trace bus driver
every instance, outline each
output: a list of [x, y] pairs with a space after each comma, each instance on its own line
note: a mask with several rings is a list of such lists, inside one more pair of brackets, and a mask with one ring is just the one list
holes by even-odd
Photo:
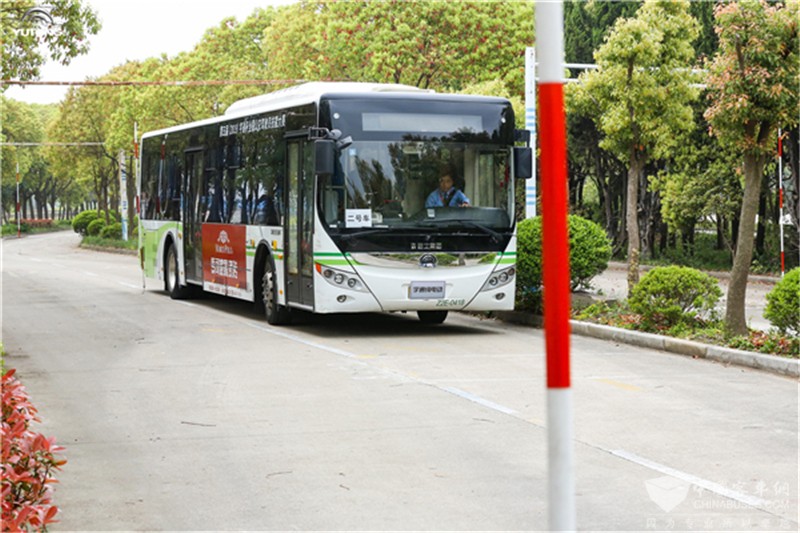
[[454, 186], [453, 172], [446, 168], [442, 173], [439, 182], [439, 188], [432, 192], [427, 198], [425, 204], [425, 208], [440, 207], [466, 207], [470, 205], [470, 200], [463, 192]]

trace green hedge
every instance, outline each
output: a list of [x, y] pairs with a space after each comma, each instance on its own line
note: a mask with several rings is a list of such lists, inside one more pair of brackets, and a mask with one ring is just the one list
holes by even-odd
[[99, 235], [100, 237], [108, 239], [122, 239], [122, 223], [116, 222], [102, 228]]
[[86, 229], [86, 235], [93, 236], [99, 236], [101, 231], [106, 227], [106, 223], [104, 218], [100, 217], [101, 218], [96, 218], [89, 223]]
[[701, 319], [713, 316], [715, 306], [722, 294], [716, 279], [694, 268], [678, 266], [658, 267], [646, 273], [632, 291], [628, 302], [631, 310], [641, 315], [645, 324], [656, 327], [672, 327], [682, 323], [691, 324]]
[[[568, 226], [570, 253], [570, 276], [571, 288], [588, 287], [592, 278], [601, 273], [607, 268], [612, 252], [611, 243], [602, 227], [592, 221], [576, 215], [568, 215]], [[521, 221], [517, 226], [517, 308], [537, 312], [541, 312], [542, 258], [542, 217], [534, 217]]]
[[779, 331], [796, 335], [800, 334], [800, 266], [788, 272], [784, 276], [766, 296], [767, 302], [764, 315]]
[[86, 235], [89, 224], [98, 218], [98, 214], [97, 210], [87, 210], [80, 213], [73, 218], [72, 225], [74, 231], [82, 235]]

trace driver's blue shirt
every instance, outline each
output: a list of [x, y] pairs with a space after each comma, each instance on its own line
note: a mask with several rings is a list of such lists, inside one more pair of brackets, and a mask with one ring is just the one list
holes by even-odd
[[[446, 193], [442, 193], [442, 191], [438, 189], [432, 192], [427, 198], [425, 204], [426, 208], [447, 206], [452, 207], [457, 207], [463, 204], [469, 204], [470, 202], [469, 198], [461, 191], [453, 187]], [[451, 197], [446, 206], [445, 201], [447, 197]]]

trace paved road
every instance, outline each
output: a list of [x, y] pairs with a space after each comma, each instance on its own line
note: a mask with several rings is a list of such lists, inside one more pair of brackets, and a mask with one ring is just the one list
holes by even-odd
[[[44, 419], [42, 430], [67, 446], [67, 463], [56, 492], [62, 520], [53, 530], [542, 530], [547, 528], [545, 393], [542, 330], [454, 315], [441, 327], [426, 327], [409, 315], [368, 315], [309, 318], [290, 328], [271, 328], [244, 303], [214, 298], [185, 302], [170, 301], [151, 282], [144, 293], [134, 257], [78, 250], [75, 236], [65, 233], [3, 241], [2, 288], [2, 332], [9, 366], [17, 367]], [[798, 383], [789, 378], [576, 336], [572, 343], [578, 524], [582, 530], [798, 530]]]

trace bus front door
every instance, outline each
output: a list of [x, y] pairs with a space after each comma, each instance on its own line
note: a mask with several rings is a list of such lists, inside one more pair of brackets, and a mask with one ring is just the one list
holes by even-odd
[[198, 283], [203, 281], [201, 214], [201, 210], [198, 206], [201, 192], [200, 187], [203, 176], [203, 152], [199, 150], [185, 151], [185, 199], [183, 203], [184, 237], [184, 253], [187, 279]]
[[314, 214], [313, 183], [313, 143], [290, 139], [287, 145], [287, 159], [288, 195], [285, 234], [286, 288], [288, 301], [310, 309], [314, 308], [313, 272], [313, 218]]

